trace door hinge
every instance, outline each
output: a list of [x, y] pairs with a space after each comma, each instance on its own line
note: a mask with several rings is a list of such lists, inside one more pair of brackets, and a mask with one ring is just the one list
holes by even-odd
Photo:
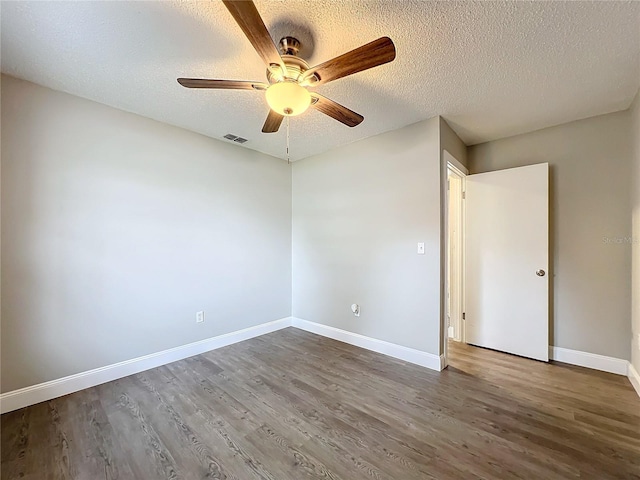
[[462, 314], [462, 319], [465, 320], [466, 320], [466, 314], [464, 311]]
[[462, 194], [462, 199], [466, 199], [466, 191], [463, 191]]

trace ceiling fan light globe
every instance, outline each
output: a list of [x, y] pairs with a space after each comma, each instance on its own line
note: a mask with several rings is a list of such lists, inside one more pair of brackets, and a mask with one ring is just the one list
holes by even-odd
[[267, 102], [272, 110], [277, 113], [284, 116], [294, 116], [299, 115], [305, 112], [311, 104], [311, 96], [307, 89], [294, 82], [279, 82], [268, 87], [265, 94]]

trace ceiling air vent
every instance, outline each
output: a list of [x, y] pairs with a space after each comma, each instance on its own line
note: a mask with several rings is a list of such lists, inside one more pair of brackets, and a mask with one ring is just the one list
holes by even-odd
[[222, 138], [242, 144], [247, 142], [248, 140], [244, 138], [231, 134], [227, 134]]

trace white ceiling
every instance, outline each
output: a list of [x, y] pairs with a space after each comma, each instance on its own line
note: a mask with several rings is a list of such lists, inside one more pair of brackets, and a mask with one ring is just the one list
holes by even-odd
[[[474, 144], [629, 107], [640, 83], [640, 2], [437, 2], [417, 0], [256, 0], [256, 4], [275, 41], [286, 35], [296, 36], [306, 44], [309, 64], [316, 64], [385, 35], [392, 38], [398, 51], [395, 62], [318, 87], [318, 91], [365, 116], [363, 124], [351, 129], [313, 110], [291, 120], [292, 158], [299, 159], [437, 115], [443, 115], [467, 144]], [[284, 157], [285, 129], [276, 134], [260, 133], [268, 108], [261, 92], [189, 90], [177, 85], [177, 76], [265, 81], [265, 67], [221, 2], [18, 2], [1, 3], [1, 65], [4, 73], [214, 137], [232, 133], [250, 139], [242, 148], [251, 148], [279, 157]]]

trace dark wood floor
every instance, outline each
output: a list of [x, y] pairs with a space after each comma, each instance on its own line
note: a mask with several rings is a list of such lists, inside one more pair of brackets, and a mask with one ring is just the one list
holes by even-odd
[[290, 328], [1, 416], [1, 479], [274, 479], [395, 479], [551, 479], [574, 478], [601, 479], [640, 478], [640, 400], [626, 378], [560, 364], [546, 364], [460, 344], [450, 346], [450, 368], [438, 373], [328, 339]]

